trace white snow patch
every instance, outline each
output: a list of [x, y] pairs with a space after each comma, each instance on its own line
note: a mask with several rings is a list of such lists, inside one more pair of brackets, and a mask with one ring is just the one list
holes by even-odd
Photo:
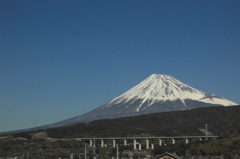
[[188, 108], [186, 104], [185, 105], [185, 100], [188, 99], [194, 100], [207, 103], [227, 106], [232, 105], [237, 105], [237, 103], [235, 103], [223, 98], [215, 98], [213, 93], [210, 95], [196, 89], [185, 84], [181, 82], [169, 75], [155, 74], [153, 74], [143, 81], [134, 87], [127, 91], [121, 95], [115, 98], [104, 106], [106, 107], [110, 107], [114, 104], [125, 103], [129, 102], [130, 100], [134, 100], [130, 103], [134, 103], [137, 100], [141, 100], [141, 104], [135, 109], [138, 113], [140, 109], [147, 100], [148, 104], [147, 107], [153, 105], [156, 101], [160, 101], [164, 102], [168, 100], [173, 101], [177, 100], [181, 100], [187, 109]]

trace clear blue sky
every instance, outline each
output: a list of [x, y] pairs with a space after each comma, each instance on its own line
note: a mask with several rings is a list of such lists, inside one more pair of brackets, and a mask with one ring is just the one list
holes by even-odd
[[0, 132], [34, 127], [53, 123], [85, 113], [115, 98], [134, 86], [152, 74], [168, 74], [188, 85], [207, 93], [212, 93], [240, 104], [240, 89], [240, 0], [234, 0], [150, 0], [33, 0], [0, 0], [0, 120]]

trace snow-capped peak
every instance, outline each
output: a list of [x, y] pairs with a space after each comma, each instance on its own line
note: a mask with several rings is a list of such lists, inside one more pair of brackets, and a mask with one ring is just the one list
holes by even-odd
[[185, 106], [187, 108], [185, 104], [185, 100], [187, 99], [196, 100], [202, 102], [227, 106], [232, 105], [237, 105], [237, 104], [228, 100], [218, 97], [213, 94], [210, 95], [208, 94], [191, 87], [181, 82], [173, 77], [169, 75], [157, 74], [153, 74], [147, 78], [140, 83], [123, 94], [117, 97], [108, 103], [108, 107], [111, 104], [116, 104], [124, 101], [124, 103], [128, 102], [128, 101], [133, 99], [136, 100], [141, 99], [142, 103], [139, 106], [140, 109], [141, 105], [147, 101], [149, 102], [148, 106], [150, 106], [155, 102], [163, 101], [163, 102], [168, 100], [170, 101], [181, 100], [182, 102]]
[[113, 119], [121, 117], [138, 115], [161, 112], [172, 111], [186, 110], [204, 107], [215, 106], [220, 106], [237, 105], [237, 104], [228, 100], [219, 97], [213, 94], [207, 94], [203, 92], [189, 86], [181, 82], [169, 75], [153, 74], [143, 81], [137, 85], [121, 95], [89, 112], [84, 114], [64, 121], [57, 124], [65, 124], [70, 122], [74, 123], [81, 122], [87, 122], [95, 120], [104, 119]]

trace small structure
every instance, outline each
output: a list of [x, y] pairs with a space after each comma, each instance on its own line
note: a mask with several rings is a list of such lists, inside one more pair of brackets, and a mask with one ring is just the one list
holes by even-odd
[[179, 156], [174, 153], [172, 153], [164, 152], [166, 153], [156, 156], [156, 159], [181, 159], [183, 158]]

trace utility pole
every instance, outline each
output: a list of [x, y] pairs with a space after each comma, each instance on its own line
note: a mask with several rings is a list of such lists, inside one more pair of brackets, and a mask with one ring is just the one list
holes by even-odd
[[93, 143], [93, 149], [94, 159], [96, 159], [96, 143], [94, 138]]
[[93, 154], [97, 154], [96, 153], [95, 140], [94, 138], [93, 143]]
[[119, 158], [118, 153], [118, 144], [116, 144], [116, 148], [117, 158], [115, 159], [118, 159]]
[[85, 153], [84, 159], [88, 158], [86, 156], [86, 142], [85, 144], [85, 151], [84, 155]]

